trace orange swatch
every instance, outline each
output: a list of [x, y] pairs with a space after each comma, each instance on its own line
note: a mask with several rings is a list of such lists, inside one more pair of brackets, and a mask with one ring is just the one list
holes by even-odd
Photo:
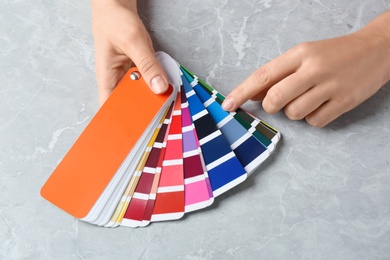
[[101, 108], [94, 117], [41, 189], [41, 196], [65, 211], [77, 218], [84, 218], [88, 214], [127, 156], [144, 133], [157, 114], [167, 101], [171, 100], [173, 91], [172, 86], [164, 95], [156, 95], [151, 91], [142, 78], [135, 80], [130, 79], [130, 74], [138, 69], [132, 68], [127, 73]]

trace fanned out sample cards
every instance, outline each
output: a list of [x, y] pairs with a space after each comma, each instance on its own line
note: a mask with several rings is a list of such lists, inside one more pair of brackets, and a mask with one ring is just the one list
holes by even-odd
[[50, 202], [77, 218], [96, 225], [108, 227], [126, 226], [131, 227], [141, 227], [153, 222], [180, 219], [184, 214], [210, 206], [216, 197], [241, 183], [261, 165], [273, 151], [280, 138], [280, 133], [271, 126], [242, 109], [232, 112], [223, 111], [221, 105], [225, 97], [199, 79], [188, 70], [181, 66], [168, 55], [160, 52], [157, 57], [165, 69], [169, 78], [170, 88], [164, 95], [156, 95], [151, 92], [136, 68], [130, 69], [106, 102], [97, 113], [46, 182], [41, 191], [41, 195]]

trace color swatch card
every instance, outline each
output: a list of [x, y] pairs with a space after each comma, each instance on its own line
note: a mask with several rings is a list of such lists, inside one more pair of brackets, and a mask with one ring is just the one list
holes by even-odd
[[108, 227], [126, 226], [131, 227], [143, 227], [152, 222], [180, 219], [184, 214], [210, 206], [216, 197], [245, 181], [272, 153], [280, 138], [280, 133], [268, 124], [242, 109], [231, 112], [224, 111], [221, 106], [224, 96], [198, 78], [188, 70], [181, 66], [167, 54], [160, 52], [155, 55], [166, 71], [170, 84], [169, 90], [163, 95], [153, 94], [136, 68], [130, 69], [105, 103], [97, 113], [46, 182], [41, 191], [42, 197], [77, 218], [96, 225]]

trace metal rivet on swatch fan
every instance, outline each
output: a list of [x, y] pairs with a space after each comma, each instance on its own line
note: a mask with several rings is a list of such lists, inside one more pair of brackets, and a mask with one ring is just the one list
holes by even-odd
[[130, 74], [130, 78], [133, 80], [138, 80], [141, 76], [139, 72], [135, 71]]

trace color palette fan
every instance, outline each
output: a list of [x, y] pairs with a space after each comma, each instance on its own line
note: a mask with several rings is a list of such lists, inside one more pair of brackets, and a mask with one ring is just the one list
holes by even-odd
[[159, 52], [156, 56], [166, 71], [170, 82], [170, 89], [164, 95], [156, 95], [151, 92], [136, 68], [130, 69], [106, 102], [97, 113], [46, 182], [41, 191], [43, 197], [68, 213], [89, 223], [107, 227], [125, 226], [130, 227], [147, 226], [150, 222], [179, 219], [186, 213], [204, 208], [211, 205], [216, 197], [241, 183], [267, 159], [274, 149], [280, 138], [280, 133], [271, 126], [242, 109], [231, 112], [224, 111], [221, 106], [225, 97], [199, 79], [165, 53]]

